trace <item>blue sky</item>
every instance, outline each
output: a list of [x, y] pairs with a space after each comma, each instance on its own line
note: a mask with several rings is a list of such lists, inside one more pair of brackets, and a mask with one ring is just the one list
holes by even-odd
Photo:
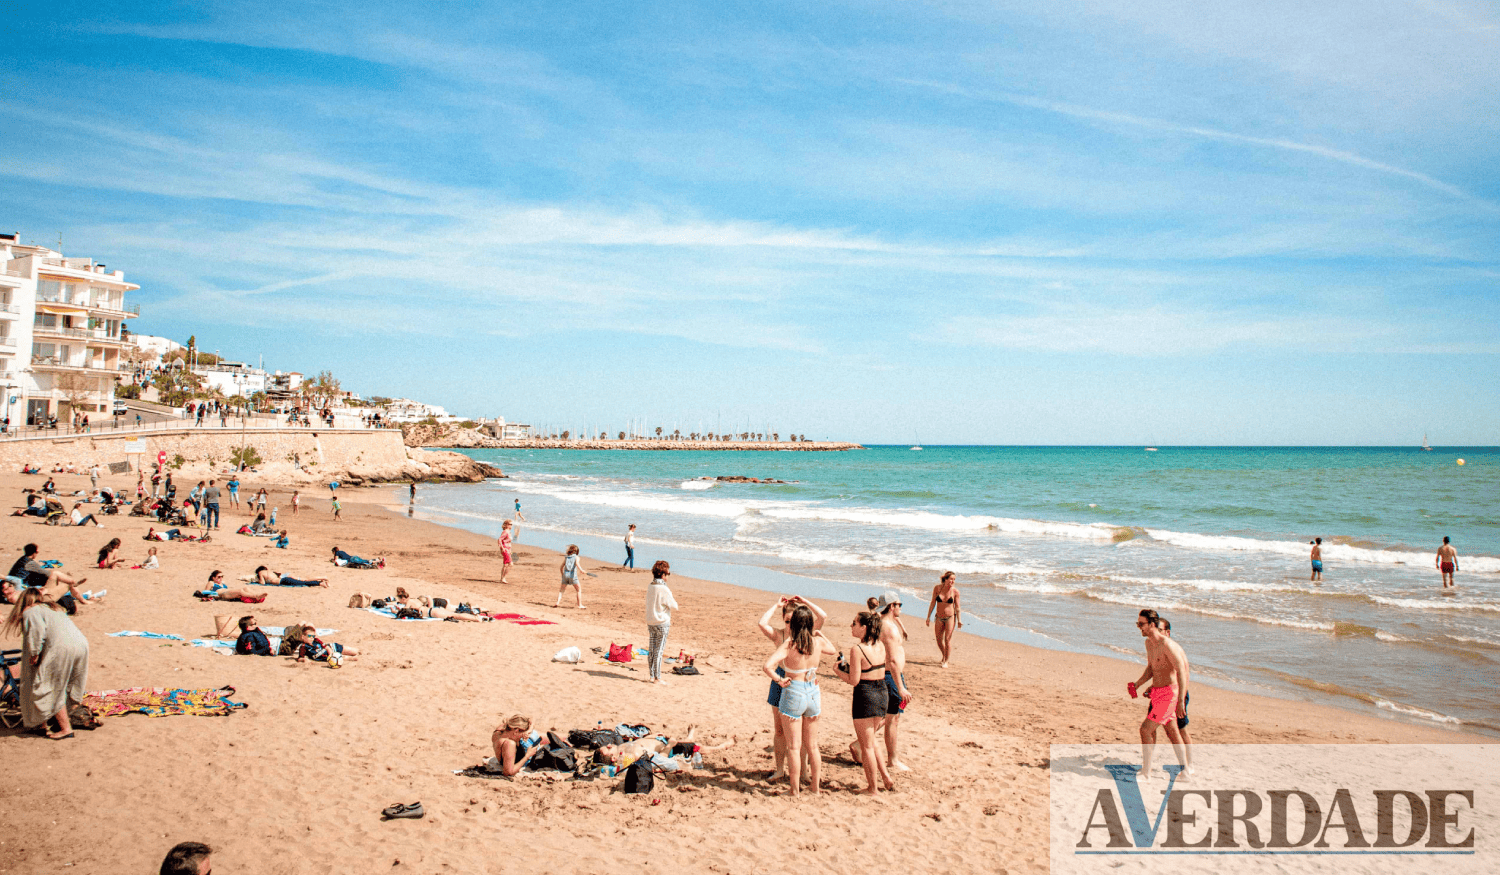
[[405, 4], [396, 10], [334, 4], [15, 5], [0, 91], [6, 159], [0, 167], [3, 230], [107, 262], [141, 285], [138, 328], [286, 370], [332, 371], [352, 390], [432, 400], [458, 413], [614, 433], [633, 419], [671, 428], [775, 431], [872, 442], [1322, 444], [1500, 444], [1500, 10], [1492, 3], [1264, 3]]

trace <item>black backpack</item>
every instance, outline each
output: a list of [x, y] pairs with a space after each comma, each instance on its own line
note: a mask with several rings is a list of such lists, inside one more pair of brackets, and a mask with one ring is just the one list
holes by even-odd
[[574, 729], [569, 732], [568, 739], [569, 744], [576, 748], [586, 748], [590, 750], [597, 750], [607, 745], [616, 745], [623, 744], [625, 740], [620, 734], [612, 730], [599, 729], [593, 730], [582, 730]]
[[565, 772], [574, 772], [577, 766], [575, 751], [565, 740], [555, 732], [547, 732], [547, 746], [528, 761], [529, 770], [553, 770]]
[[626, 771], [624, 783], [624, 794], [650, 794], [654, 787], [654, 777], [652, 765], [649, 757], [643, 757], [630, 765]]

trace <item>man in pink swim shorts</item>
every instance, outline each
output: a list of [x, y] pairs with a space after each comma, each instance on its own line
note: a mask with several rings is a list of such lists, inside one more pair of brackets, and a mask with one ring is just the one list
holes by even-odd
[[1154, 610], [1145, 609], [1139, 612], [1136, 624], [1145, 640], [1152, 685], [1149, 695], [1151, 706], [1146, 719], [1141, 723], [1142, 765], [1140, 772], [1142, 778], [1150, 778], [1158, 725], [1165, 728], [1179, 765], [1183, 767], [1185, 776], [1192, 774], [1176, 718], [1186, 717], [1185, 693], [1189, 677], [1186, 657], [1181, 647], [1164, 633], [1159, 616]]

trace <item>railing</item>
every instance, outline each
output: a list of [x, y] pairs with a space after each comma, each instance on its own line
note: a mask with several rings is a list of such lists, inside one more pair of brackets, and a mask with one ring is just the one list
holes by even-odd
[[206, 416], [202, 424], [198, 424], [195, 418], [136, 423], [130, 415], [116, 418], [106, 413], [90, 414], [91, 422], [88, 429], [74, 427], [68, 422], [59, 421], [57, 426], [15, 424], [0, 432], [0, 441], [61, 438], [90, 434], [147, 434], [155, 432], [204, 431], [232, 434], [246, 430], [263, 432], [268, 431], [373, 431], [377, 429], [364, 424], [330, 427], [320, 422], [315, 426], [295, 425], [287, 424], [283, 418], [250, 417], [242, 423], [239, 416], [228, 416], [222, 426], [217, 415]]
[[0, 268], [0, 275], [22, 278], [26, 278], [27, 274], [21, 271], [8, 268]]
[[0, 313], [19, 314], [20, 310], [19, 306], [14, 304], [0, 304]]
[[15, 348], [16, 344], [15, 339], [7, 336], [0, 336], [0, 348]]

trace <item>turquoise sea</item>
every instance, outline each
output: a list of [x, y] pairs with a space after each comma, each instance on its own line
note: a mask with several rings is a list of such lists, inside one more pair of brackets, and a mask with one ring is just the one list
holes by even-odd
[[[1142, 645], [1132, 622], [1139, 607], [1154, 607], [1170, 620], [1201, 681], [1279, 696], [1315, 700], [1401, 719], [1500, 733], [1500, 525], [1500, 448], [1339, 448], [931, 447], [916, 452], [903, 445], [840, 453], [759, 452], [476, 450], [469, 454], [503, 468], [508, 479], [422, 488], [415, 510], [444, 522], [494, 534], [519, 497], [526, 517], [521, 540], [549, 547], [578, 542], [586, 554], [619, 562], [626, 524], [637, 524], [637, 565], [667, 557], [679, 572], [758, 588], [856, 601], [890, 587], [906, 592], [907, 615], [920, 618], [941, 571], [957, 571], [973, 631], [1036, 645], [1139, 659]], [[1446, 534], [1461, 554], [1458, 593], [1442, 595], [1433, 555]], [[1324, 538], [1325, 581], [1310, 583], [1309, 540]], [[786, 484], [732, 484], [698, 478], [737, 475], [786, 480]]]

